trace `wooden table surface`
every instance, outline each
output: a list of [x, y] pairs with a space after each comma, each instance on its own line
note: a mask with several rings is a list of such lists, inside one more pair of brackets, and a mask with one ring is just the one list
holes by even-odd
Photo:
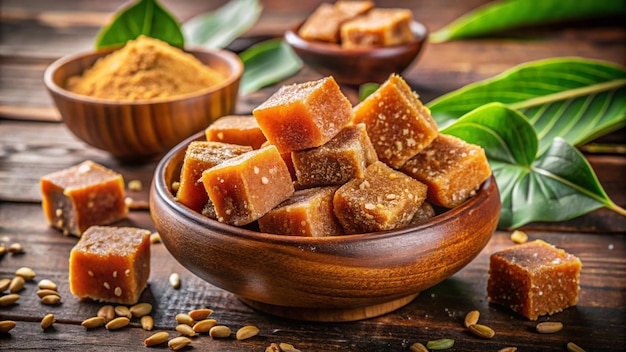
[[[152, 246], [152, 269], [148, 287], [141, 299], [154, 305], [155, 330], [169, 330], [174, 337], [175, 315], [197, 308], [208, 307], [214, 310], [213, 318], [235, 330], [244, 325], [258, 325], [261, 334], [246, 341], [233, 339], [214, 340], [207, 336], [196, 337], [188, 350], [263, 351], [271, 343], [287, 342], [304, 351], [408, 351], [410, 344], [443, 338], [455, 339], [454, 351], [495, 351], [508, 346], [516, 346], [519, 351], [565, 351], [567, 342], [573, 341], [588, 351], [624, 351], [626, 343], [626, 219], [603, 208], [576, 219], [558, 223], [534, 223], [523, 228], [531, 239], [543, 239], [579, 257], [583, 263], [579, 301], [576, 306], [538, 321], [563, 321], [564, 329], [556, 334], [539, 334], [534, 330], [536, 324], [500, 307], [488, 304], [486, 297], [489, 254], [512, 245], [509, 231], [497, 231], [481, 254], [468, 266], [442, 283], [423, 292], [408, 305], [384, 316], [351, 323], [315, 323], [285, 320], [254, 311], [231, 294], [200, 280], [173, 259], [161, 243]], [[121, 172], [126, 180], [142, 180], [143, 191], [128, 193], [136, 200], [145, 202], [155, 163], [132, 165], [122, 164], [105, 153], [89, 147], [74, 137], [62, 123], [43, 85], [43, 70], [54, 60], [63, 55], [91, 49], [97, 32], [124, 1], [18, 0], [0, 0], [0, 243], [21, 243], [26, 251], [21, 255], [6, 255], [0, 259], [0, 278], [11, 278], [18, 267], [29, 266], [37, 272], [36, 280], [26, 284], [18, 304], [0, 308], [0, 320], [14, 320], [18, 325], [8, 334], [0, 334], [0, 350], [109, 351], [144, 350], [143, 340], [152, 333], [141, 329], [137, 321], [119, 331], [87, 330], [80, 325], [80, 321], [95, 315], [101, 304], [79, 300], [70, 294], [68, 284], [68, 254], [78, 239], [64, 236], [47, 225], [40, 206], [39, 177], [89, 159]], [[512, 31], [487, 39], [466, 40], [428, 45], [417, 63], [402, 74], [424, 102], [474, 81], [492, 76], [520, 63], [549, 57], [574, 56], [604, 60], [622, 65], [626, 64], [626, 30], [615, 19], [578, 22]], [[256, 26], [229, 47], [240, 51], [256, 39], [282, 35], [285, 29], [301, 20], [317, 6], [318, 0], [264, 1], [264, 12]], [[411, 7], [416, 17], [433, 31], [486, 1], [429, 0], [409, 1], [379, 1], [386, 6]], [[620, 206], [626, 207], [623, 176], [626, 172], [626, 155], [618, 153], [586, 154], [610, 197]], [[225, 1], [162, 0], [164, 4], [181, 22], [199, 13], [214, 9]], [[481, 322], [494, 328], [496, 336], [487, 340], [472, 336], [463, 326], [464, 315], [475, 308], [481, 312]], [[42, 305], [35, 293], [38, 279], [51, 279], [57, 283], [64, 302], [58, 306]], [[241, 97], [237, 107], [237, 113], [248, 113], [277, 89], [281, 84]], [[154, 229], [148, 210], [135, 210], [120, 224]], [[281, 83], [300, 82], [320, 78], [318, 74], [305, 67], [296, 75]], [[595, 142], [626, 144], [625, 133], [622, 129]], [[52, 329], [41, 331], [40, 322], [46, 313], [54, 313], [57, 321]], [[182, 276], [182, 287], [175, 291], [168, 283], [168, 275], [175, 272]], [[355, 99], [355, 92], [345, 87], [350, 98]]]

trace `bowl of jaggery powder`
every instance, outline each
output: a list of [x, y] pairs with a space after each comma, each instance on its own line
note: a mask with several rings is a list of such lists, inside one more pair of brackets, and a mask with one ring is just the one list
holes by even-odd
[[73, 134], [91, 146], [108, 152], [119, 159], [131, 160], [152, 159], [161, 155], [184, 139], [205, 128], [216, 118], [234, 113], [243, 66], [238, 56], [226, 50], [193, 49], [183, 50], [153, 38], [139, 37], [122, 47], [102, 51], [78, 53], [60, 58], [47, 68], [44, 75], [44, 82], [63, 120]]

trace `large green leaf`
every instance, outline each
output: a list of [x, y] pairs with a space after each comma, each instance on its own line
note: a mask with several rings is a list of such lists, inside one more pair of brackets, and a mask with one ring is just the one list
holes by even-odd
[[183, 24], [182, 28], [188, 45], [197, 45], [212, 48], [223, 48], [230, 44], [232, 41], [245, 32], [256, 23], [262, 11], [262, 7], [259, 0], [237, 0], [230, 1], [218, 9], [212, 12], [204, 13], [190, 19]]
[[152, 37], [166, 42], [174, 46], [180, 47], [184, 47], [184, 39], [179, 24], [175, 18], [155, 0], [139, 0], [139, 1], [117, 13], [112, 22], [100, 31], [96, 40], [96, 48], [101, 49], [109, 47], [114, 47], [123, 46], [127, 41], [135, 39], [141, 35]]
[[240, 91], [243, 95], [257, 90], [261, 88], [278, 82], [298, 72], [301, 68], [303, 64], [301, 60], [283, 40], [279, 39], [272, 39], [257, 44], [251, 47], [240, 54], [241, 59], [244, 64], [244, 72], [241, 80]]
[[501, 194], [502, 207], [499, 224], [499, 228], [513, 228], [537, 221], [561, 221], [573, 218], [602, 207], [606, 207], [626, 216], [626, 211], [613, 203], [606, 195], [592, 169], [582, 154], [561, 138], [555, 137], [546, 152], [536, 159], [538, 141], [537, 136], [532, 126], [522, 114], [499, 103], [492, 103], [475, 109], [440, 132], [454, 135], [471, 143], [481, 145], [485, 150]]
[[496, 32], [517, 27], [562, 21], [605, 16], [612, 16], [626, 13], [626, 1], [620, 0], [577, 0], [573, 1], [555, 0], [508, 0], [489, 3], [466, 14], [442, 28], [432, 33], [429, 37], [429, 41], [435, 43], [461, 38], [473, 37]]
[[535, 128], [540, 139], [539, 155], [546, 151], [555, 136], [563, 137], [569, 144], [578, 145], [587, 142], [600, 135], [626, 126], [626, 72], [623, 68], [600, 61], [577, 58], [554, 58], [522, 64], [492, 78], [471, 84], [433, 100], [427, 104], [434, 118], [441, 127], [445, 127], [461, 116], [480, 106], [493, 102], [499, 102], [525, 113]]

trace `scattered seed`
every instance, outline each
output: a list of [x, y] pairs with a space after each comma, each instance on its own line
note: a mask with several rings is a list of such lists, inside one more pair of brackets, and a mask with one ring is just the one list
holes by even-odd
[[138, 303], [132, 306], [131, 306], [129, 310], [133, 317], [138, 318], [140, 318], [147, 315], [151, 313], [152, 309], [152, 305], [149, 303]]
[[148, 347], [158, 345], [166, 342], [169, 338], [169, 333], [167, 332], [162, 331], [154, 334], [150, 336], [144, 340], [144, 345]]
[[150, 235], [150, 243], [155, 244], [155, 243], [159, 243], [161, 242], [161, 238], [159, 234], [160, 233], [155, 232]]
[[244, 340], [252, 337], [258, 335], [260, 331], [256, 326], [249, 325], [241, 328], [236, 332], [236, 339], [239, 340]]
[[476, 324], [477, 324], [480, 316], [480, 312], [476, 310], [471, 310], [473, 311], [468, 312], [466, 316], [464, 321], [465, 327], [469, 328], [469, 326]]
[[180, 288], [181, 282], [181, 280], [179, 274], [176, 273], [172, 273], [169, 278], [169, 282], [171, 286], [175, 289], [176, 289]]
[[0, 244], [0, 258], [4, 256], [7, 252], [7, 249], [4, 245]]
[[555, 333], [563, 329], [563, 324], [560, 322], [543, 322], [538, 324], [537, 324], [536, 328], [537, 332], [546, 334]]
[[30, 267], [21, 267], [16, 270], [15, 275], [18, 276], [22, 277], [25, 281], [29, 281], [33, 279], [36, 275], [36, 274], [33, 269], [29, 268]]
[[115, 306], [114, 311], [115, 311], [115, 315], [119, 317], [125, 317], [129, 319], [132, 318], [132, 314], [129, 309], [128, 307], [119, 305], [117, 306]]
[[9, 292], [12, 293], [16, 293], [20, 291], [24, 288], [25, 283], [25, 279], [23, 277], [19, 276], [15, 276], [11, 281], [11, 282], [9, 286]]
[[42, 298], [48, 295], [58, 295], [60, 298], [60, 293], [57, 291], [49, 289], [42, 289], [37, 291], [37, 294], [39, 298]]
[[130, 323], [130, 319], [126, 317], [118, 317], [106, 323], [105, 328], [109, 330], [115, 330], [120, 329], [126, 326]]
[[42, 329], [44, 330], [51, 326], [52, 326], [55, 321], [55, 318], [53, 314], [46, 314], [48, 315], [44, 316], [40, 324]]
[[187, 337], [183, 336], [180, 336], [169, 340], [168, 344], [169, 348], [176, 351], [181, 349], [191, 344], [192, 340]]
[[213, 313], [214, 311], [210, 309], [197, 309], [189, 312], [188, 314], [192, 319], [196, 321], [200, 321], [205, 319]]
[[59, 295], [51, 294], [49, 295], [43, 296], [41, 299], [41, 303], [48, 305], [55, 305], [61, 303], [61, 298]]
[[7, 278], [3, 278], [5, 279], [0, 279], [0, 293], [6, 291], [9, 287], [12, 280]]
[[585, 352], [585, 350], [573, 342], [568, 342], [567, 345], [567, 351], [570, 352]]
[[7, 306], [13, 304], [19, 300], [20, 296], [20, 295], [16, 293], [12, 293], [0, 297], [0, 306]]
[[469, 331], [473, 333], [475, 335], [484, 338], [488, 339], [493, 337], [495, 335], [495, 331], [491, 328], [485, 325], [479, 324], [473, 324], [468, 327]]
[[188, 314], [180, 313], [178, 314], [177, 314], [175, 318], [178, 323], [181, 324], [185, 324], [189, 326], [193, 326], [195, 323], [194, 319], [189, 316]]
[[111, 305], [103, 305], [98, 311], [96, 316], [101, 317], [106, 321], [104, 322], [108, 322], [114, 319], [116, 315], [115, 314], [115, 310], [113, 306]]
[[209, 335], [213, 338], [225, 338], [230, 336], [231, 334], [231, 330], [227, 326], [221, 325], [216, 325], [209, 330]]
[[57, 284], [52, 281], [48, 279], [42, 279], [44, 280], [40, 280], [38, 284], [38, 288], [43, 290], [44, 289], [56, 291], [58, 287], [57, 288]]
[[191, 337], [195, 336], [196, 332], [194, 331], [192, 327], [186, 324], [178, 324], [175, 329], [175, 330], [183, 335], [190, 337]]
[[279, 346], [278, 346], [282, 352], [300, 352], [300, 350], [296, 348], [292, 345], [287, 343], [279, 343]]
[[513, 242], [517, 244], [521, 244], [527, 242], [528, 238], [527, 234], [525, 232], [518, 230], [514, 230], [516, 231], [513, 231], [510, 237], [510, 238]]
[[105, 323], [105, 318], [100, 316], [96, 316], [96, 317], [89, 318], [81, 322], [81, 325], [88, 329], [92, 329], [100, 327], [104, 325]]
[[426, 347], [430, 350], [445, 350], [453, 347], [455, 342], [455, 340], [451, 339], [440, 339], [436, 340], [432, 340], [427, 342]]
[[176, 181], [175, 181], [173, 182], [172, 182], [171, 186], [173, 193], [176, 193], [178, 190], [180, 186], [180, 182]]
[[214, 319], [204, 319], [194, 324], [193, 329], [196, 333], [207, 333], [211, 330], [210, 329], [217, 325], [217, 321]]
[[501, 349], [497, 352], [516, 352], [517, 350], [517, 348], [515, 347], [506, 347]]
[[428, 350], [423, 344], [419, 343], [414, 343], [409, 348], [411, 352], [429, 352]]
[[11, 330], [16, 326], [16, 322], [15, 321], [7, 320], [3, 320], [5, 321], [0, 321], [0, 332], [5, 333], [9, 332]]
[[131, 191], [141, 191], [143, 187], [142, 186], [142, 182], [139, 180], [130, 180], [128, 183], [128, 189]]
[[19, 243], [12, 243], [8, 248], [8, 252], [14, 255], [17, 254], [22, 254], [24, 253], [24, 249], [22, 245]]
[[144, 315], [146, 316], [142, 316], [140, 321], [141, 323], [142, 328], [147, 331], [151, 331], [152, 330], [154, 326], [154, 322], [152, 317], [149, 315]]

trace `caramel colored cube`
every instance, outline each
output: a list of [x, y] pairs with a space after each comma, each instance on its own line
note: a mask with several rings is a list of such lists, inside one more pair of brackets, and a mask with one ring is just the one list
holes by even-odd
[[379, 9], [373, 9], [366, 14], [355, 18], [344, 23], [340, 29], [340, 37], [341, 45], [346, 48], [350, 48], [368, 46], [389, 46], [402, 44], [412, 42], [415, 38], [411, 29], [412, 14], [410, 10], [402, 9], [381, 8]]
[[327, 187], [311, 188], [297, 191], [288, 199], [259, 219], [258, 223], [261, 231], [268, 233], [288, 235], [318, 237], [338, 235], [342, 234], [342, 229], [335, 216], [333, 210], [333, 198], [337, 187]]
[[432, 218], [436, 215], [436, 213], [433, 207], [428, 201], [424, 201], [413, 217], [410, 223], [411, 225], [418, 224], [422, 223]]
[[579, 277], [582, 264], [578, 258], [541, 240], [537, 240], [523, 244], [516, 245], [491, 255], [487, 290], [489, 301], [507, 307], [531, 320], [536, 320], [539, 316], [556, 313], [576, 304], [578, 300], [579, 284]]
[[310, 187], [334, 185], [341, 185], [354, 178], [363, 178], [367, 166], [378, 160], [376, 153], [369, 138], [364, 124], [349, 125], [341, 131], [330, 141], [319, 147], [300, 151], [296, 151], [291, 154], [297, 181], [297, 187]]
[[491, 170], [485, 152], [480, 146], [468, 143], [454, 136], [440, 134], [429, 146], [406, 163], [400, 170], [428, 185], [428, 200], [434, 204], [449, 208], [456, 207], [470, 197], [474, 195], [476, 191], [485, 180], [491, 176]]
[[69, 262], [69, 284], [71, 293], [82, 299], [88, 298], [98, 301], [129, 305], [137, 303], [142, 292], [145, 288], [150, 274], [150, 231], [131, 227], [92, 226], [84, 232], [81, 238], [71, 251]]
[[353, 179], [339, 188], [335, 193], [333, 202], [335, 214], [342, 225], [344, 232], [350, 234], [371, 232], [394, 229], [408, 225], [426, 198], [427, 189], [426, 185], [398, 171], [392, 169], [379, 160], [367, 167], [364, 178]]
[[205, 131], [207, 141], [212, 141], [240, 145], [249, 146], [254, 149], [258, 149], [267, 141], [257, 122], [253, 116], [246, 116], [228, 115], [220, 118], [213, 122]]
[[418, 153], [432, 142], [438, 134], [438, 128], [428, 109], [423, 106], [416, 95], [401, 77], [393, 75], [373, 93], [355, 107], [352, 123], [365, 123], [369, 137], [377, 152], [379, 159], [393, 168], [398, 168]]
[[352, 115], [352, 105], [342, 92], [333, 77], [327, 77], [320, 80], [283, 86], [266, 101], [253, 110], [253, 114], [269, 142], [275, 145], [281, 153], [317, 147], [327, 142], [346, 126]]
[[202, 172], [224, 161], [247, 152], [252, 151], [252, 147], [217, 142], [201, 141], [192, 141], [188, 146], [186, 150], [181, 172], [180, 183], [178, 190], [176, 194], [177, 201], [194, 210], [200, 212], [207, 203], [209, 199], [201, 179]]
[[273, 144], [260, 149], [249, 152], [227, 160], [203, 172], [202, 181], [206, 191], [214, 206], [218, 221], [237, 226], [246, 225], [258, 219], [293, 194], [294, 188], [289, 171], [277, 148]]
[[124, 181], [122, 175], [101, 165], [88, 160], [72, 167], [43, 176], [40, 180], [40, 185], [43, 199], [42, 203], [43, 211], [50, 225], [62, 231], [66, 235], [70, 234], [80, 237], [83, 232], [92, 225], [106, 225], [124, 218], [128, 215], [128, 208], [125, 202], [125, 196]]
[[371, 9], [375, 5], [370, 1], [340, 1], [334, 4], [322, 3], [316, 9], [305, 21], [298, 31], [298, 35], [306, 40], [313, 40], [334, 43], [338, 43], [340, 35], [340, 28], [343, 23], [348, 20]]

